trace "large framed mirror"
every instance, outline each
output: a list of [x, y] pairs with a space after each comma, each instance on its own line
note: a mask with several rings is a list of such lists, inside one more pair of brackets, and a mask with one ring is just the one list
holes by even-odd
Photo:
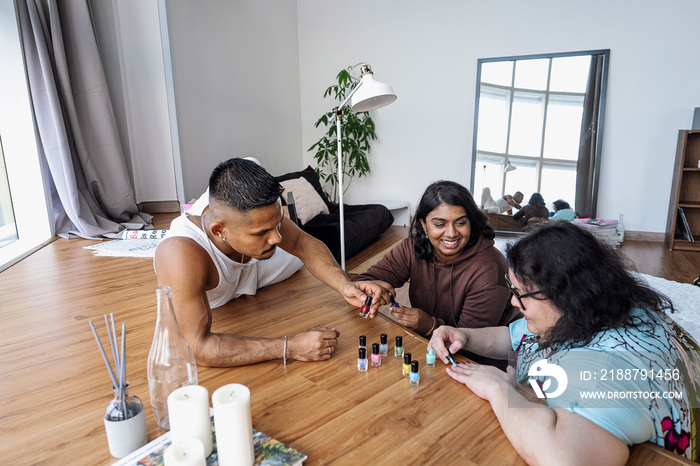
[[471, 187], [476, 201], [484, 206], [520, 191], [524, 195], [523, 205], [527, 203], [533, 193], [541, 193], [550, 211], [554, 200], [566, 200], [580, 217], [596, 217], [598, 186], [610, 50], [593, 50], [576, 52], [478, 59]]

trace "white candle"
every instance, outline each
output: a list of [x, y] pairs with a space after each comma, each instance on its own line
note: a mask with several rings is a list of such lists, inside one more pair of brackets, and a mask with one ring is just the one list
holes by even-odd
[[228, 384], [217, 389], [212, 396], [214, 412], [215, 431], [219, 464], [223, 466], [252, 466], [255, 461], [255, 454], [252, 436], [252, 421], [250, 407], [250, 391], [246, 386], [239, 384]]
[[209, 406], [209, 394], [205, 387], [198, 385], [186, 385], [171, 392], [167, 399], [170, 424], [171, 440], [173, 444], [179, 441], [194, 438], [200, 440], [204, 448], [205, 457], [209, 456], [213, 449], [213, 438], [211, 428], [211, 420]]
[[202, 442], [195, 438], [191, 438], [184, 440], [174, 442], [167, 448], [164, 454], [164, 466], [206, 466], [204, 447]]

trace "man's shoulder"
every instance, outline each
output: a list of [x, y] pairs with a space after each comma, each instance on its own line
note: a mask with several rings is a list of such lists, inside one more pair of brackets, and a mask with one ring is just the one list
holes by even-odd
[[184, 262], [195, 266], [198, 263], [206, 264], [206, 260], [209, 258], [209, 254], [202, 245], [190, 237], [178, 236], [174, 236], [163, 239], [158, 245], [156, 249], [156, 263], [163, 262], [170, 264]]

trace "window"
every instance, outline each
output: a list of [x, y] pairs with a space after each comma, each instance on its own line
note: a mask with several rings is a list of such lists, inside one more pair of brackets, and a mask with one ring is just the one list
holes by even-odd
[[[0, 0], [0, 75], [2, 79], [0, 90], [0, 135], [4, 167], [0, 167], [0, 200], [3, 222], [9, 233], [5, 237], [5, 229], [0, 235], [7, 239], [0, 248], [0, 271], [9, 266], [49, 240], [52, 236], [49, 211], [38, 154], [24, 66], [21, 51], [13, 0]], [[10, 218], [14, 224], [11, 228], [7, 226]]]
[[[606, 71], [608, 51], [593, 51], [550, 55], [488, 59], [479, 60], [473, 156], [472, 184], [475, 200], [479, 200], [484, 187], [489, 187], [494, 198], [517, 191], [525, 193], [525, 203], [533, 192], [540, 192], [550, 206], [554, 200], [563, 199], [572, 205], [576, 205], [577, 166], [581, 144], [582, 123], [589, 124], [584, 115], [590, 76], [597, 80], [597, 61], [592, 65], [592, 58], [603, 55]], [[593, 121], [602, 121], [603, 104], [599, 114]], [[599, 154], [598, 140], [594, 149]], [[600, 155], [595, 155], [597, 165]]]

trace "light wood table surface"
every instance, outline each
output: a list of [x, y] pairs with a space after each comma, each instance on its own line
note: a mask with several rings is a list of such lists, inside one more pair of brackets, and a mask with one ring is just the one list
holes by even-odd
[[[265, 337], [280, 337], [320, 325], [334, 326], [341, 334], [337, 349], [330, 361], [310, 363], [293, 361], [285, 367], [281, 359], [239, 368], [198, 368], [199, 382], [212, 393], [221, 386], [235, 381], [251, 388], [252, 426], [309, 456], [306, 464], [378, 464], [389, 465], [422, 464], [490, 465], [524, 464], [503, 433], [488, 403], [448, 376], [439, 360], [435, 368], [425, 367], [426, 341], [413, 337], [387, 318], [363, 319], [342, 298], [303, 269], [287, 281], [261, 290], [254, 296], [239, 298], [213, 312], [213, 331]], [[145, 404], [149, 441], [161, 435], [151, 410], [146, 377], [146, 362], [154, 331], [156, 313], [155, 282], [151, 259], [94, 257], [81, 247], [95, 242], [59, 239], [0, 274], [0, 419], [0, 464], [97, 465], [116, 462], [109, 454], [102, 417], [112, 396], [110, 380], [87, 322], [93, 320], [106, 344], [103, 314], [113, 312], [117, 325], [127, 322], [127, 375], [131, 393], [140, 397]], [[380, 367], [359, 374], [356, 364], [359, 335], [366, 334], [368, 346], [379, 341], [379, 333], [388, 333], [390, 352]], [[421, 385], [412, 388], [401, 372], [402, 362], [392, 356], [395, 335], [404, 335], [404, 347], [420, 362]], [[660, 448], [647, 445], [632, 450], [632, 464], [662, 464], [669, 459]], [[350, 267], [367, 259], [360, 257]]]

